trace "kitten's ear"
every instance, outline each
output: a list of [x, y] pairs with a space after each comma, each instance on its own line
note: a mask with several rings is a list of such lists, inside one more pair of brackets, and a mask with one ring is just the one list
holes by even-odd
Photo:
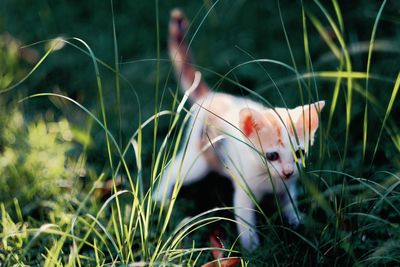
[[263, 115], [258, 111], [250, 108], [243, 108], [239, 113], [239, 123], [240, 129], [245, 136], [249, 137], [264, 127]]
[[308, 105], [300, 106], [294, 109], [292, 119], [297, 118], [293, 122], [296, 129], [296, 133], [299, 139], [304, 139], [308, 142], [309, 140], [312, 145], [314, 141], [314, 137], [315, 133], [319, 126], [319, 114], [325, 105], [325, 101], [320, 101]]

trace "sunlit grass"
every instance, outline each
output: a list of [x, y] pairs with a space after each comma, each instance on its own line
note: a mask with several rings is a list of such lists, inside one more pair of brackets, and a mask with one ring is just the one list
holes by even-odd
[[[395, 77], [383, 77], [372, 72], [375, 37], [379, 32], [379, 22], [384, 11], [386, 0], [377, 12], [371, 33], [365, 69], [354, 69], [350, 45], [346, 38], [346, 22], [338, 1], [332, 1], [333, 9], [315, 0], [316, 11], [311, 12], [303, 5], [300, 19], [303, 32], [303, 41], [294, 43], [285, 24], [285, 10], [278, 9], [291, 63], [271, 58], [254, 58], [249, 51], [238, 49], [250, 59], [233, 66], [222, 74], [200, 66], [200, 70], [217, 80], [213, 87], [217, 91], [223, 82], [250, 94], [255, 99], [270, 107], [274, 105], [266, 95], [273, 87], [286, 107], [284, 87], [288, 85], [298, 88], [298, 104], [307, 103], [314, 99], [326, 99], [329, 108], [322, 115], [322, 125], [317, 142], [300, 180], [300, 207], [306, 214], [302, 231], [295, 231], [284, 225], [279, 207], [269, 218], [259, 205], [262, 224], [258, 231], [264, 242], [259, 249], [252, 253], [241, 250], [237, 233], [229, 234], [227, 247], [221, 248], [228, 257], [241, 257], [241, 266], [254, 266], [267, 262], [277, 265], [374, 264], [399, 263], [398, 244], [394, 241], [399, 238], [398, 220], [400, 216], [398, 187], [400, 183], [399, 173], [392, 170], [399, 167], [399, 156], [394, 157], [385, 165], [374, 167], [377, 154], [389, 144], [398, 156], [400, 146], [398, 125], [393, 111], [398, 109], [397, 97], [400, 84], [400, 73]], [[71, 209], [60, 213], [60, 217], [49, 222], [37, 222], [28, 228], [17, 201], [8, 211], [1, 205], [0, 237], [2, 241], [0, 248], [0, 259], [6, 265], [39, 263], [45, 266], [127, 265], [138, 266], [144, 265], [155, 266], [185, 265], [194, 266], [213, 260], [210, 252], [215, 248], [201, 240], [192, 240], [192, 236], [213, 224], [236, 224], [232, 218], [215, 215], [218, 211], [233, 211], [234, 207], [217, 208], [176, 222], [173, 213], [180, 209], [177, 201], [182, 181], [178, 181], [174, 188], [172, 200], [161, 208], [150, 198], [169, 162], [174, 160], [179, 149], [185, 146], [183, 141], [190, 115], [184, 107], [187, 97], [174, 94], [174, 100], [167, 109], [160, 104], [169, 91], [162, 92], [161, 64], [166, 64], [161, 55], [160, 24], [159, 2], [155, 1], [155, 17], [157, 49], [155, 61], [156, 65], [154, 85], [154, 111], [152, 117], [143, 117], [141, 101], [138, 96], [132, 105], [137, 105], [139, 112], [134, 120], [137, 124], [128, 141], [123, 143], [121, 123], [123, 117], [121, 92], [126, 86], [135, 91], [121, 70], [128, 63], [120, 64], [113, 4], [111, 0], [114, 62], [113, 67], [101, 60], [84, 40], [79, 38], [55, 39], [26, 76], [6, 88], [1, 88], [1, 94], [14, 92], [57, 52], [58, 42], [62, 42], [82, 55], [82, 60], [88, 60], [93, 68], [93, 77], [97, 90], [97, 110], [92, 110], [67, 95], [52, 92], [32, 94], [18, 102], [25, 103], [42, 98], [56, 98], [64, 101], [90, 118], [104, 133], [106, 155], [101, 155], [108, 166], [92, 180], [84, 193], [70, 203]], [[111, 117], [107, 100], [104, 96], [104, 86], [100, 66], [110, 71], [115, 78], [115, 93], [119, 125], [117, 130], [110, 128]], [[237, 70], [256, 64], [269, 81], [264, 87], [253, 90], [232, 78]], [[310, 34], [317, 34], [332, 55], [335, 67], [327, 69], [316, 64], [310, 46]], [[98, 184], [111, 179], [112, 185], [106, 197], [99, 199], [95, 197]], [[218, 0], [206, 11], [190, 40], [191, 45], [209, 15], [219, 5]], [[291, 47], [303, 46], [306, 67], [295, 56]], [[372, 82], [391, 92], [388, 99], [379, 98]], [[269, 68], [278, 68], [291, 74], [281, 79], [270, 75]], [[43, 244], [45, 248], [38, 260], [34, 255], [37, 244]], [[144, 152], [151, 143], [151, 162], [146, 161]], [[362, 137], [359, 141], [353, 134], [355, 127], [361, 127]], [[355, 112], [362, 113], [362, 123], [355, 121]], [[350, 163], [356, 159], [363, 171]], [[44, 41], [34, 45], [41, 45], [49, 41]], [[160, 138], [160, 130], [166, 134]]]

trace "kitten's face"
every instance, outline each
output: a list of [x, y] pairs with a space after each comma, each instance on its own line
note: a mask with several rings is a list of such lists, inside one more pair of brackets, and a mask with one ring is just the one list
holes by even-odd
[[324, 106], [324, 100], [313, 104], [302, 106], [292, 109], [286, 109], [280, 108], [258, 111], [248, 108], [241, 110], [240, 115], [240, 126], [243, 133], [263, 158], [264, 165], [260, 167], [261, 171], [268, 174], [273, 178], [279, 178], [285, 180], [298, 176], [298, 168], [301, 164], [302, 158], [304, 158], [313, 142], [315, 133], [319, 125], [318, 114]]

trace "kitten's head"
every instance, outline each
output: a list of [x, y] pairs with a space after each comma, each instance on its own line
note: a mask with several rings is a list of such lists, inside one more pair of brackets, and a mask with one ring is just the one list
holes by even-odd
[[309, 147], [313, 144], [315, 134], [319, 125], [319, 113], [325, 105], [325, 101], [321, 101], [308, 105], [300, 106], [293, 109], [286, 109], [282, 108], [259, 110], [248, 108], [242, 109], [239, 114], [241, 130], [247, 139], [251, 144], [265, 159], [264, 170], [266, 166], [272, 178], [281, 178], [285, 180], [298, 176], [298, 168], [296, 164], [302, 160], [309, 151]]

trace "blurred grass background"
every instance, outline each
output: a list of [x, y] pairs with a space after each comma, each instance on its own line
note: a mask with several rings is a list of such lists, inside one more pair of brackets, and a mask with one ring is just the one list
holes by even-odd
[[[114, 1], [115, 24], [121, 73], [126, 77], [131, 85], [121, 82], [121, 105], [117, 106], [114, 74], [105, 68], [101, 68], [107, 112], [114, 133], [121, 131], [124, 144], [137, 125], [138, 109], [133, 90], [138, 94], [142, 107], [143, 119], [151, 116], [154, 111], [155, 81], [157, 77], [157, 45], [160, 44], [160, 84], [167, 98], [163, 105], [169, 107], [171, 100], [168, 90], [175, 89], [175, 81], [169, 74], [170, 66], [166, 52], [167, 25], [170, 10], [175, 7], [181, 7], [193, 21], [192, 34], [214, 2], [206, 1], [158, 1], [159, 10], [159, 38], [157, 38], [156, 3], [143, 1]], [[300, 2], [281, 1], [282, 19], [279, 15], [277, 1], [266, 2], [258, 1], [220, 1], [205, 20], [195, 37], [192, 45], [197, 64], [214, 72], [223, 74], [238, 64], [252, 59], [269, 58], [292, 65], [289, 51], [282, 26], [281, 18], [285, 25], [293, 55], [300, 72], [306, 71], [306, 60], [304, 52]], [[100, 59], [112, 66], [114, 62], [114, 50], [111, 5], [110, 1], [93, 2], [89, 1], [35, 1], [34, 5], [26, 1], [5, 1], [0, 2], [0, 31], [9, 34], [26, 45], [58, 37], [75, 37], [83, 39]], [[91, 59], [67, 44], [63, 49], [52, 54], [22, 85], [3, 96], [14, 99], [41, 92], [62, 92], [92, 110], [99, 112], [96, 81]], [[352, 57], [353, 70], [365, 71], [368, 44], [373, 24], [381, 2], [364, 0], [340, 3], [344, 21], [346, 41], [354, 46], [364, 44], [363, 52], [357, 51]], [[372, 71], [375, 75], [388, 80], [395, 76], [398, 69], [398, 56], [396, 52], [399, 36], [399, 4], [395, 1], [388, 1], [380, 22], [377, 40], [386, 40], [389, 44], [383, 44], [384, 53], [374, 53]], [[261, 91], [263, 96], [274, 105], [283, 106], [282, 101], [270, 78], [276, 82], [288, 77], [295, 78], [292, 73], [279, 66], [268, 64], [268, 75], [256, 64], [249, 64], [234, 71], [229, 77], [256, 91]], [[313, 26], [309, 23], [309, 49], [315, 71], [336, 69], [339, 65]], [[76, 108], [57, 102], [52, 105], [44, 98], [24, 103], [24, 108], [29, 116], [49, 110], [81, 124], [87, 119]], [[279, 86], [279, 90], [290, 107], [299, 104], [297, 81]], [[308, 13], [321, 20], [326, 31], [335, 42], [334, 33], [313, 1], [303, 1]], [[321, 99], [331, 97], [335, 85], [331, 82], [318, 81], [318, 90]], [[378, 99], [387, 99], [390, 95], [390, 90], [379, 90], [381, 80], [376, 87], [372, 80], [369, 88], [379, 93]], [[233, 94], [244, 93], [237, 87], [227, 82], [218, 87]], [[361, 103], [353, 107], [353, 120], [362, 119]], [[220, 77], [204, 71], [205, 79], [213, 86]], [[46, 52], [43, 43], [30, 47], [36, 51], [38, 58]], [[339, 110], [334, 119], [334, 124], [343, 122], [343, 110]], [[3, 65], [4, 73], [17, 66]], [[333, 15], [333, 5], [327, 2], [326, 7]], [[25, 73], [31, 67], [21, 62]], [[14, 83], [21, 76], [21, 69], [19, 75], [12, 76]], [[359, 132], [351, 137], [356, 139], [362, 136]], [[95, 140], [96, 148], [105, 149]], [[120, 126], [118, 118], [119, 110], [122, 114]], [[362, 128], [355, 126], [352, 130], [357, 131]]]
[[[104, 66], [100, 67], [108, 126], [118, 143], [124, 147], [139, 124], [154, 114], [156, 105], [161, 109], [170, 109], [176, 87], [166, 49], [167, 27], [170, 9], [177, 7], [182, 8], [192, 23], [189, 37], [193, 37], [192, 48], [196, 63], [204, 69], [203, 74], [209, 84], [219, 90], [239, 95], [250, 95], [238, 86], [220, 77], [239, 64], [254, 59], [272, 59], [293, 66], [291, 51], [299, 73], [311, 72], [307, 68], [311, 60], [313, 72], [340, 70], [340, 64], [312, 22], [320, 22], [325, 37], [339, 47], [337, 37], [316, 1], [210, 1], [94, 1], [38, 0], [34, 2], [25, 0], [1, 0], [0, 8], [0, 91], [8, 90], [0, 94], [1, 170], [0, 202], [4, 202], [10, 213], [15, 213], [10, 207], [21, 206], [22, 214], [12, 214], [23, 222], [28, 215], [38, 220], [49, 217], [42, 209], [44, 200], [67, 201], [69, 210], [74, 210], [82, 198], [77, 191], [87, 192], [85, 185], [96, 180], [103, 172], [109, 175], [110, 169], [107, 159], [107, 148], [103, 130], [83, 111], [68, 101], [53, 97], [41, 97], [17, 102], [31, 95], [50, 92], [65, 95], [77, 101], [100, 118], [101, 111], [95, 74], [91, 58], [69, 44], [51, 53], [29, 77], [11, 91], [6, 89], [22, 80], [44, 55], [51, 44], [49, 39], [61, 37], [83, 48], [82, 44], [68, 38], [75, 37], [84, 40], [100, 60], [115, 68], [113, 21], [116, 29], [119, 69], [126, 80], [120, 78], [120, 101], [117, 94], [115, 74]], [[398, 128], [399, 108], [398, 99], [394, 104], [375, 156], [374, 149], [399, 69], [400, 55], [400, 2], [388, 0], [380, 18], [375, 39], [375, 50], [372, 56], [368, 93], [370, 98], [367, 128], [368, 132], [366, 152], [363, 159], [363, 132], [366, 79], [358, 80], [351, 105], [352, 109], [347, 155], [343, 161], [346, 127], [346, 111], [347, 89], [344, 81], [339, 88], [338, 104], [332, 118], [330, 133], [321, 129], [319, 134], [322, 140], [312, 153], [310, 161], [314, 170], [334, 170], [358, 177], [384, 179], [381, 171], [397, 174], [400, 167], [400, 136]], [[350, 52], [353, 72], [366, 72], [368, 49], [374, 22], [383, 1], [358, 0], [339, 2], [342, 18], [335, 17], [334, 1], [323, 1], [322, 5], [342, 28], [343, 36]], [[274, 106], [284, 106], [281, 95], [290, 108], [301, 104], [297, 76], [279, 65], [253, 63], [240, 67], [229, 73], [228, 78], [259, 93]], [[327, 100], [328, 107], [321, 116], [326, 127], [337, 79], [321, 79], [305, 78], [311, 94], [305, 93], [305, 103], [317, 98]], [[145, 138], [142, 149], [144, 173], [150, 173], [153, 147], [153, 128], [143, 129]], [[310, 58], [306, 59], [302, 13], [302, 6], [306, 12]], [[168, 130], [168, 120], [160, 120], [157, 141], [161, 140]], [[343, 179], [341, 175], [328, 173], [326, 180], [333, 186]], [[382, 214], [397, 224], [400, 216], [383, 209]], [[336, 201], [351, 199], [351, 193], [343, 191]], [[97, 201], [89, 210], [96, 210], [102, 203]], [[54, 208], [49, 209], [54, 211], [52, 220], [61, 214]], [[54, 159], [54, 167], [49, 167], [49, 159]], [[133, 152], [129, 152], [127, 159], [133, 158]], [[156, 100], [157, 82], [160, 89]], [[55, 206], [49, 201], [44, 206]], [[42, 151], [42, 157], [34, 158]], [[50, 171], [39, 172], [47, 167]], [[317, 184], [319, 190], [325, 186]], [[15, 197], [22, 203], [16, 204]]]

